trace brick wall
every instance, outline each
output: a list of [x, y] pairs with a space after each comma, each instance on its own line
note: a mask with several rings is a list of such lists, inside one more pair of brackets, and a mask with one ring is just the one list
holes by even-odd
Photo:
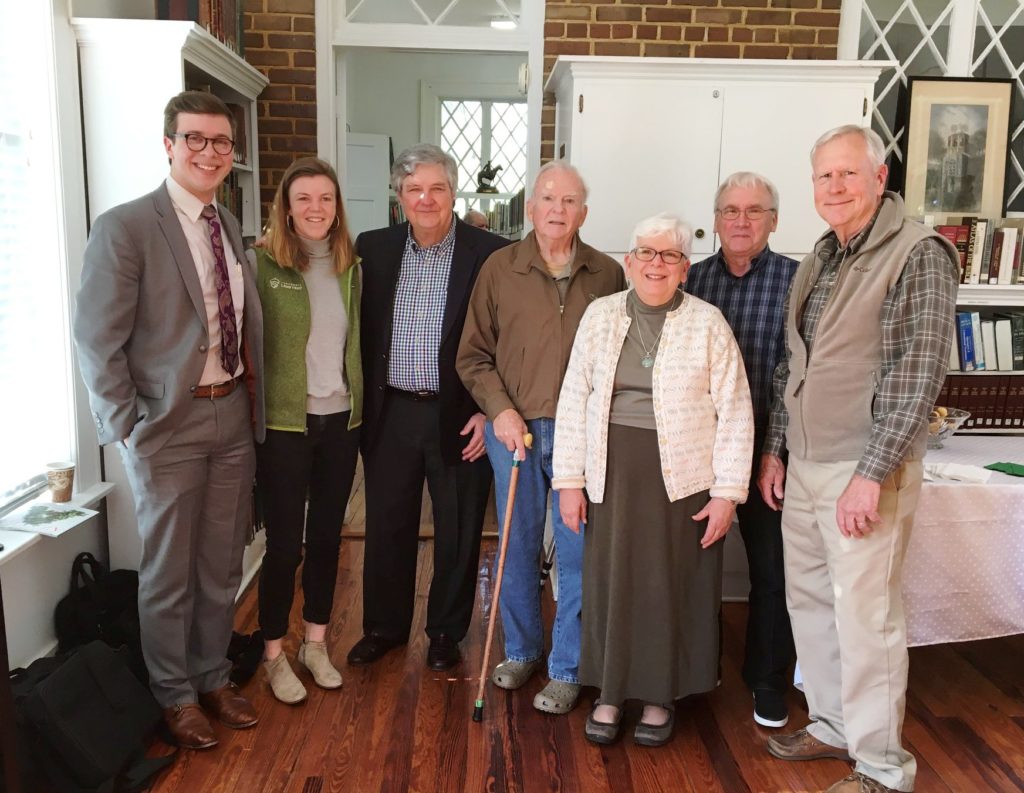
[[264, 223], [268, 215], [269, 205], [286, 168], [296, 157], [317, 154], [316, 134], [314, 0], [245, 0], [245, 27], [244, 58], [269, 78], [270, 82], [258, 100], [259, 146], [261, 171], [260, 178]]
[[[578, 0], [547, 0], [544, 34], [545, 81], [557, 55], [593, 55], [719, 58], [836, 59], [841, 0]], [[546, 96], [542, 113], [542, 162], [553, 158], [555, 117], [553, 97]]]

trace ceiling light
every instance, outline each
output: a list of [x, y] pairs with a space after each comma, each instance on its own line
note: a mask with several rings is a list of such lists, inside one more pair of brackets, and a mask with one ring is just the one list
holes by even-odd
[[490, 22], [490, 27], [499, 30], [513, 30], [517, 28], [517, 24], [514, 20], [506, 18], [499, 19], [492, 19]]

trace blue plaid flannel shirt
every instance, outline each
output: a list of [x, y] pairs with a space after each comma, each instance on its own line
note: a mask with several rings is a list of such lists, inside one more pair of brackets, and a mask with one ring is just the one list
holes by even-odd
[[719, 308], [730, 326], [741, 351], [750, 388], [756, 429], [760, 432], [765, 431], [772, 402], [772, 381], [775, 368], [785, 351], [785, 299], [798, 265], [797, 261], [774, 252], [768, 246], [752, 260], [750, 269], [742, 277], [736, 277], [728, 270], [721, 250], [691, 267], [684, 287], [687, 292]]

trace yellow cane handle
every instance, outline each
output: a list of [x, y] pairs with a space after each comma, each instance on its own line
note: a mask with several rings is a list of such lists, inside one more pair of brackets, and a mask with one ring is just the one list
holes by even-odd
[[533, 439], [533, 435], [530, 433], [526, 433], [523, 437], [525, 447], [529, 449], [532, 448]]

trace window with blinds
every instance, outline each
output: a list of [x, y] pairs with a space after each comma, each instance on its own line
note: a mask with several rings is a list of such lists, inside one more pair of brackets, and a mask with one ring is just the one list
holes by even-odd
[[51, 29], [51, 3], [0, 3], [0, 123], [0, 428], [0, 508], [43, 486], [45, 463], [71, 459], [73, 444], [70, 339], [62, 217], [55, 162], [56, 118]]

